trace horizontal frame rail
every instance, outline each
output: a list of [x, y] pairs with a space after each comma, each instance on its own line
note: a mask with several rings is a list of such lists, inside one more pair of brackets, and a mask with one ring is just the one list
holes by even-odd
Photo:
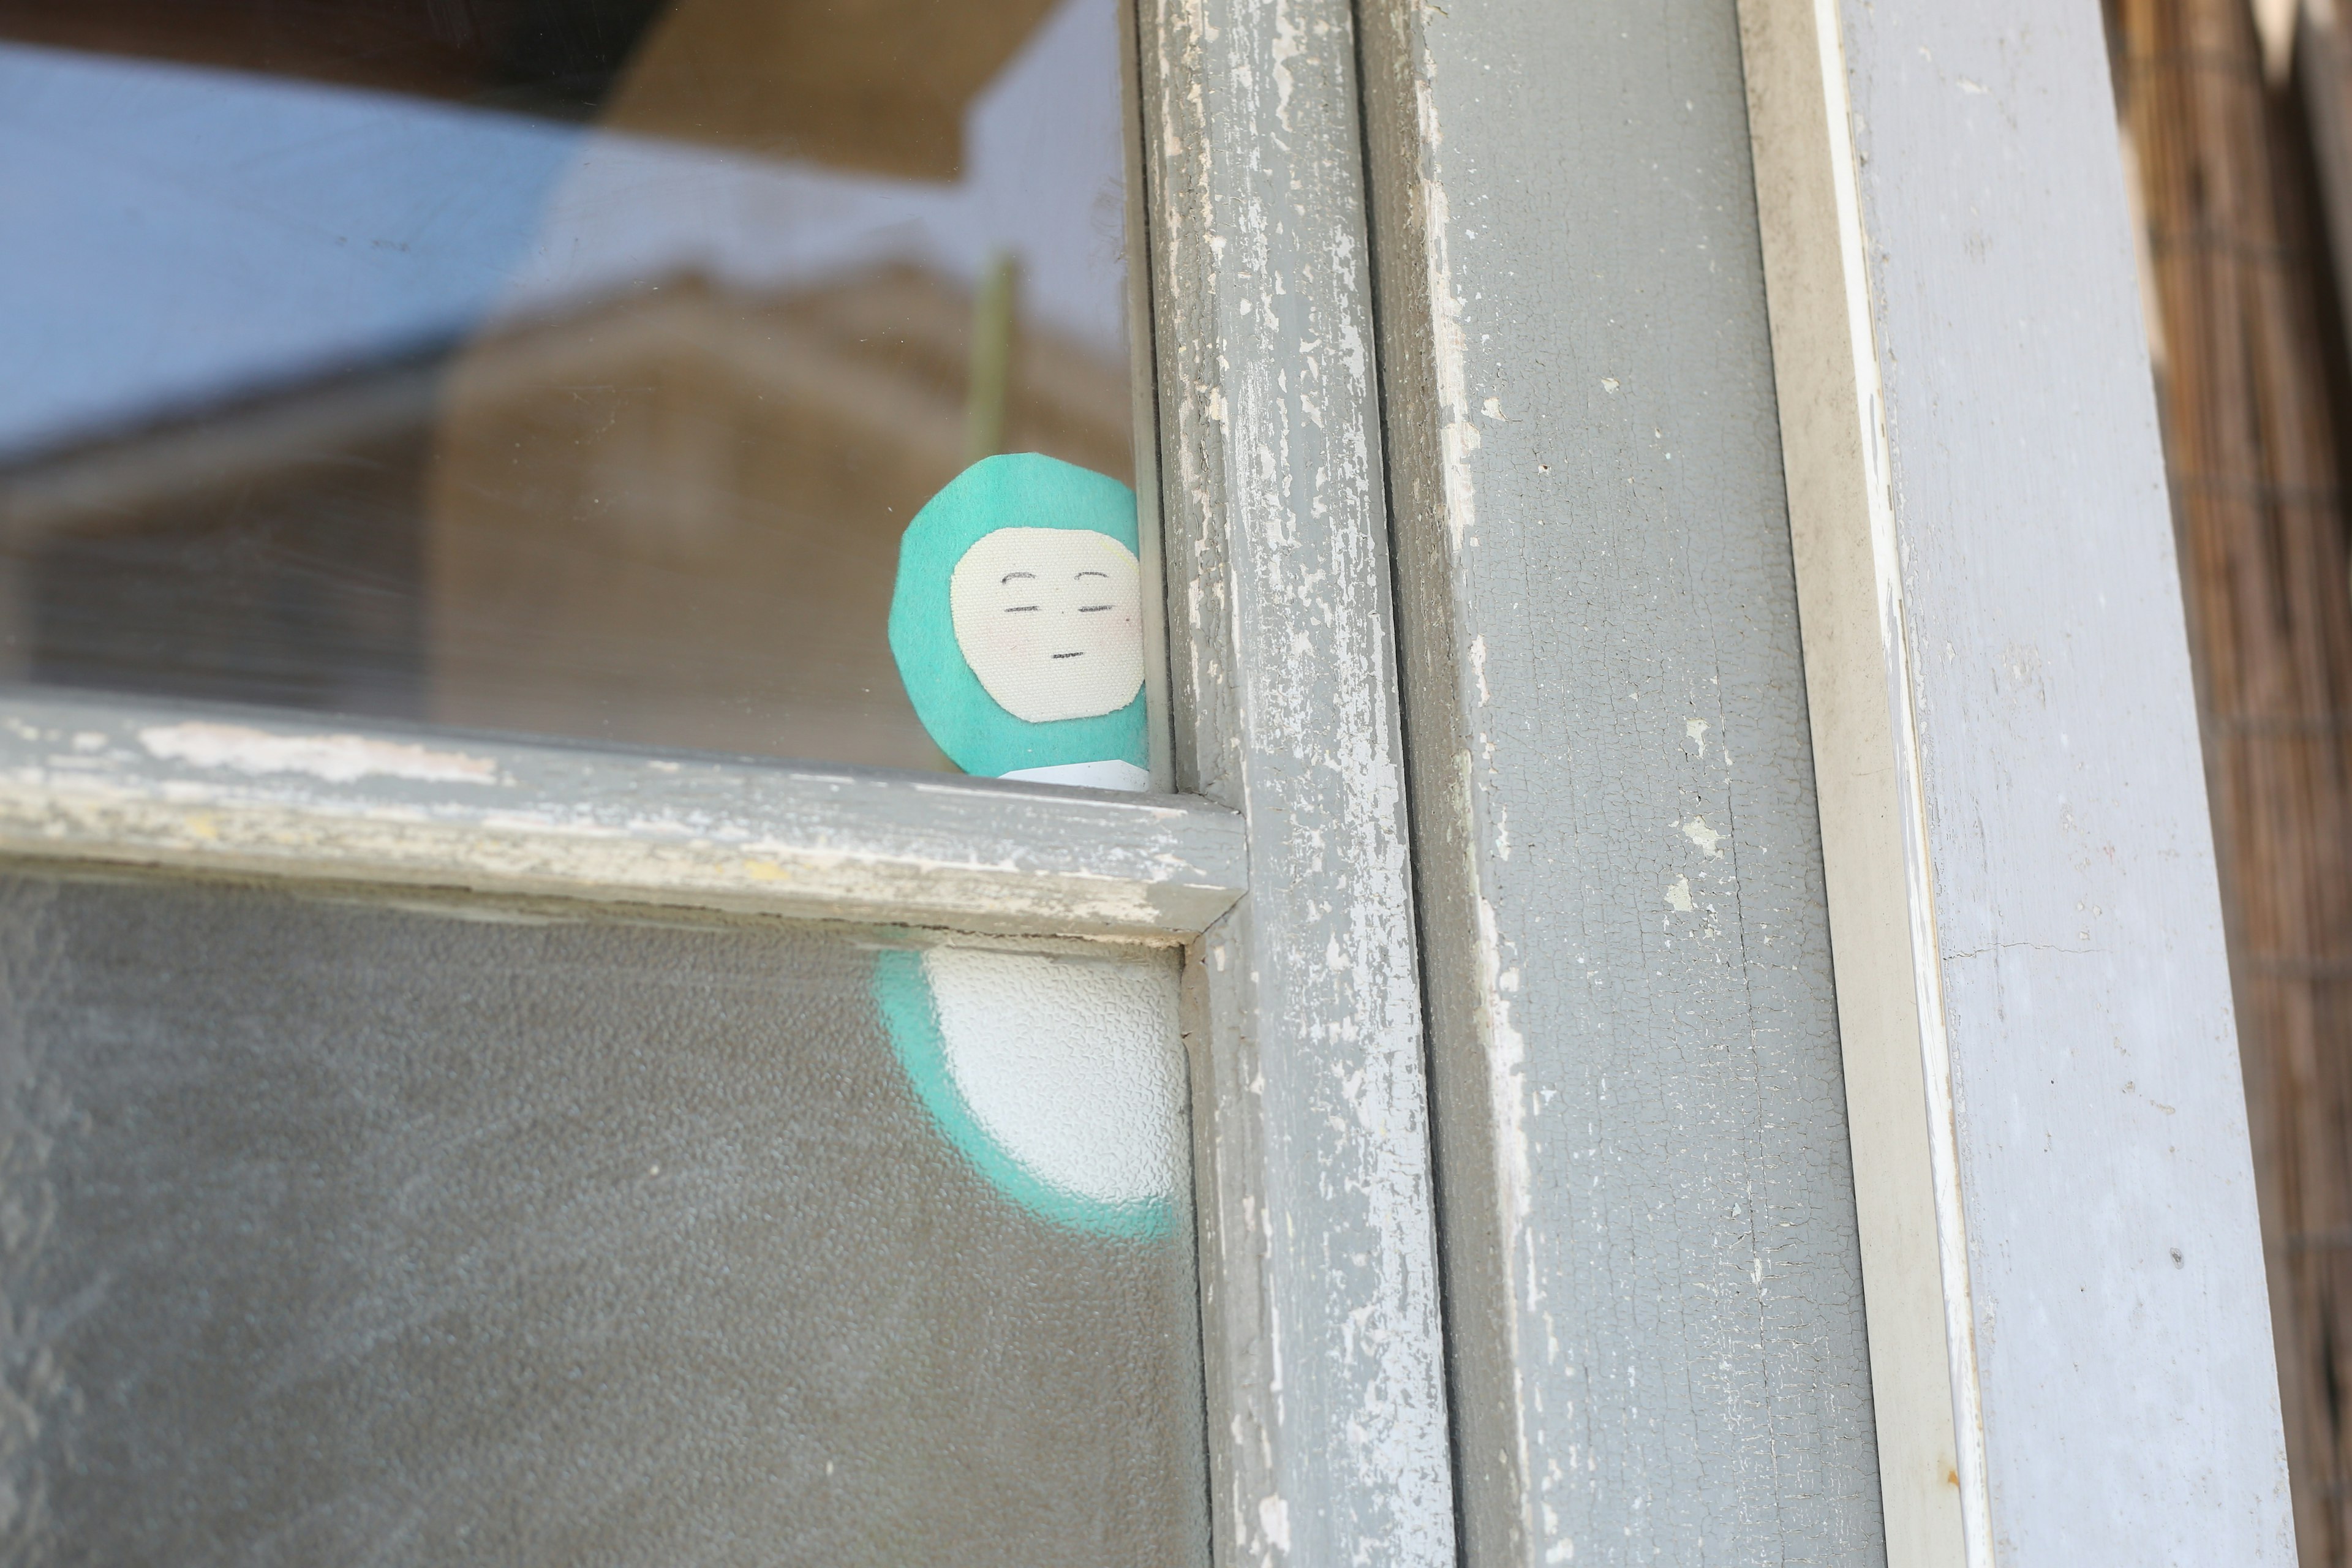
[[952, 776], [646, 754], [182, 705], [16, 690], [0, 696], [0, 853], [205, 871], [986, 931], [1185, 941], [1232, 908], [1244, 889], [1245, 834], [1240, 815], [1192, 797], [1117, 795]]

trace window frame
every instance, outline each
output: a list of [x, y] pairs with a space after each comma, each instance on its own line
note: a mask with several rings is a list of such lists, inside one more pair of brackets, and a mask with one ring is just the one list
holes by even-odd
[[1188, 952], [1185, 1024], [1194, 1066], [1195, 1183], [1210, 1417], [1213, 1537], [1220, 1562], [1451, 1565], [1458, 1551], [1440, 1308], [1422, 984], [1412, 899], [1355, 16], [1347, 0], [1137, 0], [1149, 246], [1176, 787], [1240, 812], [1248, 830], [1247, 892]]
[[1195, 1198], [1214, 1560], [1452, 1563], [1455, 1553], [1416, 942], [1413, 928], [1351, 8], [1330, 0], [1266, 9], [1231, 0], [1122, 0], [1139, 506], [1149, 620], [1168, 663], [1147, 660], [1156, 791], [1131, 798], [991, 780], [630, 751], [207, 704], [19, 688], [0, 698], [0, 856], [497, 898], [1176, 945], [1185, 953], [1180, 1023], [1192, 1064]]
[[[1440, 1317], [1420, 940], [1415, 924], [1366, 191], [1365, 118], [1404, 109], [1395, 80], [1360, 84], [1356, 14], [1344, 0], [1122, 0], [1139, 521], [1147, 585], [1152, 795], [1126, 797], [1000, 781], [617, 750], [233, 708], [18, 689], [0, 697], [0, 854], [39, 864], [92, 863], [474, 898], [899, 925], [931, 934], [1146, 942], [1182, 951], [1213, 1551], [1217, 1563], [1454, 1563], [1458, 1527]], [[2142, 883], [2110, 899], [2107, 870], [2046, 855], [2036, 901], [2002, 910], [2003, 928], [2050, 939], [1959, 944], [1953, 933], [2025, 882], [1993, 850], [2052, 841], [2041, 803], [2081, 789], [2076, 759], [2028, 744], [1971, 752], [1930, 745], [1937, 703], [2001, 734], [1966, 681], [2027, 632], [2063, 647], [2081, 608], [2008, 571], [2004, 616], [1957, 614], [1939, 584], [1990, 576], [2001, 530], [2052, 503], [1943, 518], [1938, 483], [1906, 492], [1898, 473], [2016, 423], [2020, 381], [1995, 354], [1920, 383], [1881, 341], [1898, 311], [1948, 294], [1973, 321], [2037, 320], [2039, 278], [1963, 251], [1937, 212], [1891, 196], [1926, 146], [1959, 150], [1986, 188], [2026, 150], [2064, 175], [2021, 213], [2110, 199], [2112, 143], [2098, 118], [1991, 121], [2016, 103], [2063, 104], [2090, 35], [2058, 29], [2017, 85], [1939, 96], [1902, 91], [1927, 31], [1952, 58], [2024, 31], [2025, 5], [1962, 25], [1809, 0], [1741, 0], [1746, 80], [1795, 563], [1855, 1183], [1887, 1553], [1901, 1563], [1989, 1563], [2007, 1511], [2059, 1533], [2100, 1495], [2039, 1460], [2063, 1438], [2127, 1470], [2144, 1534], [2197, 1540], [2221, 1468], [2282, 1542], [2284, 1470], [2262, 1400], [2149, 1470], [2110, 1410], [2160, 1395], [2176, 1410], [2270, 1375], [2242, 1120], [2231, 1120], [2225, 984], [2180, 650], [2152, 619], [2102, 660], [2072, 653], [2054, 690], [2081, 756], [2146, 752], [2137, 805], [2106, 823]], [[2068, 328], [2074, 378], [2032, 393], [2053, 429], [2082, 407], [2121, 408], [2092, 445], [1995, 465], [2014, 479], [2106, 484], [2093, 521], [2109, 580], [2158, 607], [2176, 602], [2144, 369], [2115, 310]], [[2033, 1205], [1979, 1189], [1996, 1147], [1955, 1086], [1970, 1067], [2076, 1147], [2130, 1152], [2167, 1178], [2133, 1196], [2207, 1273], [2112, 1230], [2084, 1246]], [[2048, 1080], [1984, 1001], [2012, 973], [2081, 1008], [2158, 987], [2166, 962], [2213, 1026], [2201, 1038], [2137, 1037], [2135, 1083], [2179, 1080], [2150, 1122], [2088, 1078]], [[2114, 1343], [2105, 1361], [1979, 1363], [1976, 1325], [2095, 1267], [2138, 1289], [2160, 1345]], [[2146, 912], [2137, 969], [2100, 968], [2073, 946], [2074, 893]], [[1397, 356], [1391, 409], [1432, 417], [1424, 365]], [[1913, 657], [1936, 614], [1953, 635], [1934, 661]], [[1971, 1253], [1969, 1235], [2027, 1237], [2032, 1247]], [[2111, 284], [2128, 274], [2120, 247], [2082, 274]], [[1365, 13], [1379, 58], [1401, 14]], [[2000, 827], [1969, 839], [1955, 813]]]

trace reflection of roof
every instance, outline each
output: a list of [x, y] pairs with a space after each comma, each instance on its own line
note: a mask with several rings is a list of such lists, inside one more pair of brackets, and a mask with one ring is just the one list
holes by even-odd
[[1051, 0], [681, 0], [655, 26], [612, 101], [605, 122], [617, 128], [877, 172], [945, 181], [963, 173], [961, 137], [966, 108], [1049, 14]]
[[452, 346], [445, 343], [427, 353], [389, 358], [375, 364], [248, 394], [217, 405], [27, 455], [0, 468], [0, 551], [17, 551], [49, 531], [142, 526], [170, 504], [211, 491], [290, 479], [305, 460], [365, 447], [391, 434], [430, 427], [444, 361]]
[[1046, 16], [1052, 0], [603, 0], [573, 9], [533, 0], [471, 0], [458, 7], [427, 1], [303, 7], [297, 26], [277, 0], [0, 0], [0, 37], [28, 43], [182, 61], [498, 107], [852, 168], [940, 181], [959, 177], [963, 111]]
[[[823, 410], [825, 422], [859, 428], [921, 469], [950, 475], [962, 464], [971, 296], [960, 286], [909, 267], [895, 267], [831, 286], [770, 295], [725, 288], [686, 277], [499, 332], [461, 349], [448, 342], [313, 380], [283, 385], [155, 424], [35, 455], [0, 468], [0, 546], [58, 528], [135, 527], [154, 512], [207, 491], [289, 480], [308, 464], [442, 420], [449, 355], [463, 354], [461, 397], [477, 415], [567, 388], [614, 385], [616, 377], [688, 367], [723, 395], [749, 405]], [[1097, 470], [1125, 476], [1129, 463], [1128, 370], [1048, 330], [1024, 325], [1015, 363], [1007, 444], [1054, 451]]]
[[[972, 285], [1006, 251], [1019, 258], [1025, 312], [1124, 355], [1116, 8], [1111, 0], [1066, 0], [971, 105], [961, 131], [966, 176], [957, 183], [884, 177], [621, 129], [587, 130], [554, 121], [295, 79], [0, 43], [0, 458], [344, 367], [521, 315], [563, 314], [649, 281], [692, 271], [772, 294], [898, 260]], [[643, 112], [659, 119], [662, 94], [650, 89]]]

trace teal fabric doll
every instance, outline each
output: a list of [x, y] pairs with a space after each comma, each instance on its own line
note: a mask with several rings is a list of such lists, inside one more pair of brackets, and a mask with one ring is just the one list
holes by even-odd
[[887, 630], [894, 658], [919, 721], [947, 756], [968, 773], [1128, 790], [1148, 789], [1140, 578], [1135, 496], [1118, 481], [1040, 454], [1005, 454], [974, 463], [923, 506], [905, 531]]
[[[996, 455], [971, 466], [923, 507], [905, 531], [887, 629], [893, 654], [917, 715], [942, 751], [968, 773], [1128, 790], [1147, 790], [1140, 574], [1135, 496], [1118, 481], [1039, 454]], [[1055, 1226], [1134, 1243], [1169, 1236], [1182, 1194], [1183, 1065], [1173, 1034], [1173, 971], [946, 944], [877, 954], [873, 997], [900, 1064], [929, 1119], [949, 1143], [1002, 1195]]]

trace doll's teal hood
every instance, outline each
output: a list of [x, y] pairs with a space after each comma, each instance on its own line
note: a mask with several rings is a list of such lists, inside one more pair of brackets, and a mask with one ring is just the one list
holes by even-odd
[[917, 715], [942, 752], [968, 773], [997, 777], [1019, 770], [1108, 760], [1146, 766], [1145, 706], [1141, 692], [1119, 710], [1094, 717], [1032, 722], [1015, 717], [990, 696], [964, 657], [954, 630], [950, 585], [957, 564], [979, 540], [1004, 527], [1099, 531], [1139, 555], [1134, 492], [1116, 479], [1036, 453], [991, 456], [967, 468], [919, 511], [905, 531], [887, 627], [892, 653]]

